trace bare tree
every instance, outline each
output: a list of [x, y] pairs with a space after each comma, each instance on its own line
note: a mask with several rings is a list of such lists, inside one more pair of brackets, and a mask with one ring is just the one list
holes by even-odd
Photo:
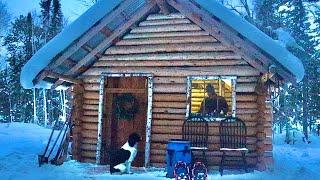
[[246, 19], [247, 21], [252, 22], [253, 22], [254, 17], [254, 13], [253, 9], [254, 5], [254, 0], [220, 0], [220, 2], [226, 6], [226, 7], [235, 12]]

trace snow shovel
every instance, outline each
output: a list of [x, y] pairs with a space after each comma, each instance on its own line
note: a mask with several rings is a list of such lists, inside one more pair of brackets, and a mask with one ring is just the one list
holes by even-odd
[[[39, 167], [41, 167], [41, 165], [45, 163], [48, 164], [49, 162], [49, 158], [59, 138], [63, 130], [63, 129], [60, 131], [48, 155], [46, 156], [49, 146], [51, 143], [52, 137], [55, 130], [53, 129], [55, 128], [53, 128], [50, 135], [48, 142], [48, 143], [43, 154], [42, 155], [38, 155], [38, 159]], [[63, 127], [65, 126], [67, 121], [66, 121], [63, 126]], [[58, 121], [56, 121], [54, 126], [55, 126]]]
[[70, 134], [69, 129], [70, 123], [68, 123], [65, 130], [64, 131], [59, 147], [56, 155], [50, 162], [51, 164], [56, 165], [62, 165], [64, 161], [67, 156], [67, 150], [69, 142], [69, 136]]

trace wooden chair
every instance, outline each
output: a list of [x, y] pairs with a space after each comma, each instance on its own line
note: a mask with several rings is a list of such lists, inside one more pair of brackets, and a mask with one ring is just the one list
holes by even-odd
[[248, 171], [247, 169], [246, 154], [248, 150], [246, 147], [246, 137], [247, 133], [246, 126], [244, 122], [238, 118], [233, 117], [229, 117], [220, 122], [219, 132], [220, 134], [220, 151], [223, 152], [223, 153], [219, 170], [222, 177], [225, 164], [226, 161], [235, 161], [235, 159], [228, 159], [228, 158], [233, 156], [227, 156], [226, 153], [231, 151], [240, 152], [241, 154], [241, 159], [237, 159], [242, 161], [242, 166], [245, 170], [247, 173]]
[[191, 149], [193, 161], [195, 160], [193, 151], [201, 151], [202, 153], [202, 159], [205, 164], [207, 164], [206, 156], [205, 154], [208, 149], [208, 122], [200, 116], [194, 116], [190, 115], [190, 117], [184, 121], [182, 131], [183, 137], [183, 139], [186, 140], [191, 141]]

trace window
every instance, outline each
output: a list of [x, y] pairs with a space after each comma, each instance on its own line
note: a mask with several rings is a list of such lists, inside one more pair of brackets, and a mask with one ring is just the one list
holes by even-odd
[[187, 112], [187, 117], [190, 115], [200, 115], [211, 121], [224, 119], [227, 116], [235, 116], [236, 101], [235, 96], [235, 87], [236, 77], [227, 76], [223, 77], [190, 76], [188, 79], [188, 98], [189, 102]]

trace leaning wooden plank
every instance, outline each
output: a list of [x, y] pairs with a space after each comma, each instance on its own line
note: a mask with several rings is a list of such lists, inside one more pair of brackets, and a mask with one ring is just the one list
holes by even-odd
[[168, 25], [183, 24], [189, 24], [191, 23], [190, 20], [186, 19], [168, 19], [166, 20], [152, 20], [144, 21], [139, 24], [139, 26], [145, 26], [160, 25]]
[[193, 24], [178, 24], [176, 25], [165, 25], [149, 26], [145, 26], [133, 28], [130, 33], [146, 33], [163, 32], [172, 32], [189, 31], [198, 31], [202, 29], [198, 26]]
[[207, 36], [210, 34], [206, 32], [201, 30], [202, 31], [195, 31], [177, 32], [165, 32], [147, 33], [133, 33], [127, 34], [127, 35], [122, 38], [124, 39], [131, 39], [148, 38], [154, 38], [171, 37], [183, 37], [200, 36]]
[[172, 68], [150, 67], [136, 67], [132, 68], [128, 67], [116, 67], [111, 69], [101, 68], [94, 68], [94, 67], [88, 70], [83, 74], [88, 75], [100, 75], [104, 73], [152, 73], [156, 76], [172, 76], [177, 77], [184, 76], [199, 75], [197, 76], [206, 75], [210, 75], [214, 76], [217, 75], [224, 76], [222, 75], [231, 76], [252, 76], [260, 74], [257, 70], [251, 67], [247, 66], [214, 66], [212, 67], [203, 67], [177, 68]]
[[95, 67], [119, 67], [124, 66], [129, 67], [155, 67], [153, 66], [162, 67], [182, 67], [195, 66], [199, 67], [206, 66], [224, 66], [243, 65], [247, 65], [246, 61], [240, 60], [194, 60], [174, 61], [170, 60], [156, 61], [146, 60], [148, 61], [126, 61], [113, 60], [109, 61], [98, 61], [92, 66]]
[[201, 60], [214, 60], [235, 59], [241, 59], [241, 57], [232, 52], [183, 52], [179, 53], [153, 53], [143, 54], [123, 55], [106, 55], [99, 59], [100, 60], [160, 60], [196, 60], [194, 59]]
[[208, 35], [203, 35], [201, 36], [185, 36], [165, 37], [157, 37], [151, 38], [153, 37], [143, 38], [125, 39], [120, 41], [116, 43], [117, 47], [119, 45], [123, 46], [138, 45], [144, 45], [163, 44], [170, 44], [189, 43], [209, 43], [209, 42], [213, 43], [218, 41], [213, 37]]
[[114, 46], [108, 49], [105, 53], [106, 55], [129, 54], [149, 53], [168, 52], [202, 52], [229, 51], [230, 53], [230, 49], [226, 46], [224, 46], [220, 43], [186, 43], [182, 44], [166, 44], [148, 45], [136, 46], [138, 45], [130, 46]]

